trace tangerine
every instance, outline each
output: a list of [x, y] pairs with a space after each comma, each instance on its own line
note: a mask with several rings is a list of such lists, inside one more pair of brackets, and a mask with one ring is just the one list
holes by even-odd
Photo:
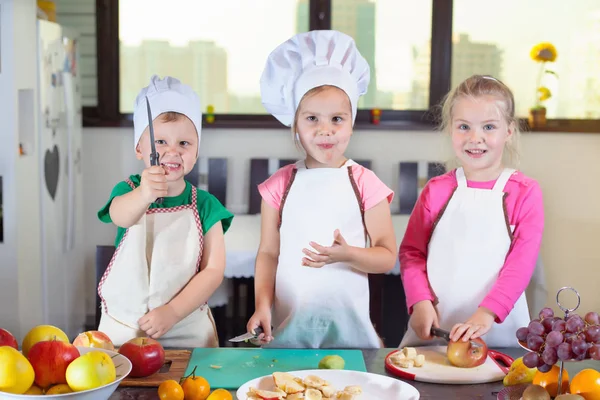
[[[545, 373], [539, 371], [539, 370], [535, 373], [532, 384], [541, 386], [546, 389], [551, 397], [556, 397], [558, 389], [558, 378], [560, 369], [558, 365], [554, 365], [551, 370]], [[566, 369], [563, 370], [561, 393], [563, 394], [568, 392], [569, 388], [569, 377], [568, 373]]]
[[232, 396], [227, 390], [223, 389], [217, 389], [211, 393], [207, 399], [208, 400], [233, 400]]
[[166, 380], [161, 383], [158, 388], [158, 395], [160, 400], [184, 400], [184, 392], [181, 386], [177, 381], [173, 380]]
[[571, 382], [570, 389], [572, 394], [577, 394], [583, 397], [587, 400], [600, 400], [600, 372], [593, 369], [584, 369], [574, 376]]
[[194, 372], [192, 372], [192, 376], [187, 376], [181, 385], [185, 396], [185, 400], [206, 400], [210, 393], [210, 386], [207, 380], [200, 376], [195, 376]]

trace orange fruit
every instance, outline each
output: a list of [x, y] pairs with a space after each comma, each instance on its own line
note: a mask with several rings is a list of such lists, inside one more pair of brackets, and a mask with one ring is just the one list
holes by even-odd
[[182, 388], [177, 381], [173, 380], [166, 380], [159, 385], [158, 390], [158, 395], [160, 400], [184, 400], [184, 392]]
[[216, 389], [216, 390], [212, 392], [206, 400], [233, 400], [232, 396], [227, 390], [223, 389]]
[[[535, 373], [532, 384], [542, 386], [548, 392], [551, 397], [556, 397], [558, 389], [558, 378], [560, 369], [558, 365], [554, 365], [551, 370], [545, 373], [539, 371], [539, 370]], [[568, 372], [564, 368], [562, 378], [562, 384], [561, 393], [566, 393], [569, 389], [569, 377]]]
[[584, 369], [575, 375], [572, 380], [570, 386], [571, 394], [577, 394], [583, 397], [587, 400], [600, 400], [600, 372], [593, 369]]
[[210, 386], [208, 382], [205, 378], [198, 376], [188, 376], [183, 382], [181, 386], [183, 389], [185, 397], [185, 400], [206, 400], [210, 393]]

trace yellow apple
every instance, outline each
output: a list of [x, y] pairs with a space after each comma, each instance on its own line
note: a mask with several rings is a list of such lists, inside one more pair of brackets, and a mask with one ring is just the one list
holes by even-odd
[[85, 390], [89, 390], [112, 383], [116, 378], [116, 369], [112, 358], [107, 354], [101, 351], [90, 351], [71, 362], [67, 368], [66, 373], [66, 377], [67, 383], [72, 390], [76, 392]]
[[58, 384], [51, 387], [47, 390], [45, 394], [48, 395], [64, 394], [68, 393], [72, 393], [74, 391], [66, 384]]
[[27, 357], [28, 353], [32, 346], [39, 342], [44, 341], [55, 340], [71, 344], [68, 337], [61, 329], [51, 325], [39, 325], [30, 330], [27, 334], [23, 340], [22, 347], [22, 352], [25, 357]]
[[44, 395], [44, 393], [42, 389], [36, 385], [34, 384], [23, 394], [28, 395]]
[[28, 360], [18, 351], [12, 347], [6, 346], [0, 347], [0, 392], [6, 392], [14, 394], [23, 394], [31, 387], [34, 381], [34, 371], [32, 366]]

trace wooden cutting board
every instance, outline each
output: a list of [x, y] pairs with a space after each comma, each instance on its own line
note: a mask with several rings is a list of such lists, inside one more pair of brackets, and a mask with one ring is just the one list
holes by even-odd
[[388, 354], [385, 360], [385, 367], [388, 372], [404, 379], [430, 383], [451, 384], [474, 384], [494, 382], [503, 380], [514, 360], [510, 357], [502, 353], [492, 350], [488, 350], [488, 356], [485, 362], [481, 366], [470, 368], [459, 368], [451, 365], [448, 360], [446, 354], [447, 346], [426, 346], [422, 347], [415, 347], [416, 353], [425, 355], [425, 363], [422, 367], [402, 368], [395, 365], [391, 362], [390, 357], [400, 350], [396, 350]]
[[163, 381], [171, 379], [178, 381], [183, 377], [191, 355], [191, 351], [185, 350], [165, 350], [165, 363], [161, 369], [156, 373], [150, 376], [143, 378], [133, 378], [127, 377], [121, 382], [119, 386], [124, 387], [158, 387]]

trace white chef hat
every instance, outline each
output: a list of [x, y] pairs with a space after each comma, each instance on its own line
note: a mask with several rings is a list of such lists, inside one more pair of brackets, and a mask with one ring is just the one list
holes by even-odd
[[352, 37], [340, 32], [332, 30], [319, 30], [298, 34], [280, 45], [269, 55], [260, 81], [262, 102], [267, 110], [286, 126], [291, 126], [298, 106], [303, 96], [310, 90], [316, 87], [327, 85], [336, 86], [347, 94], [351, 103], [353, 124], [356, 117], [357, 105], [360, 96], [366, 94], [370, 79], [370, 70], [368, 62], [360, 54]]
[[202, 115], [200, 98], [191, 87], [180, 82], [178, 79], [168, 76], [161, 79], [157, 75], [153, 75], [150, 80], [150, 85], [142, 89], [135, 100], [133, 117], [134, 125], [134, 148], [137, 147], [140, 138], [144, 131], [148, 126], [148, 116], [146, 100], [146, 95], [150, 104], [152, 116], [155, 120], [160, 114], [167, 112], [175, 112], [180, 113], [188, 117], [192, 122], [196, 129], [198, 137], [198, 155], [199, 151], [202, 123]]

